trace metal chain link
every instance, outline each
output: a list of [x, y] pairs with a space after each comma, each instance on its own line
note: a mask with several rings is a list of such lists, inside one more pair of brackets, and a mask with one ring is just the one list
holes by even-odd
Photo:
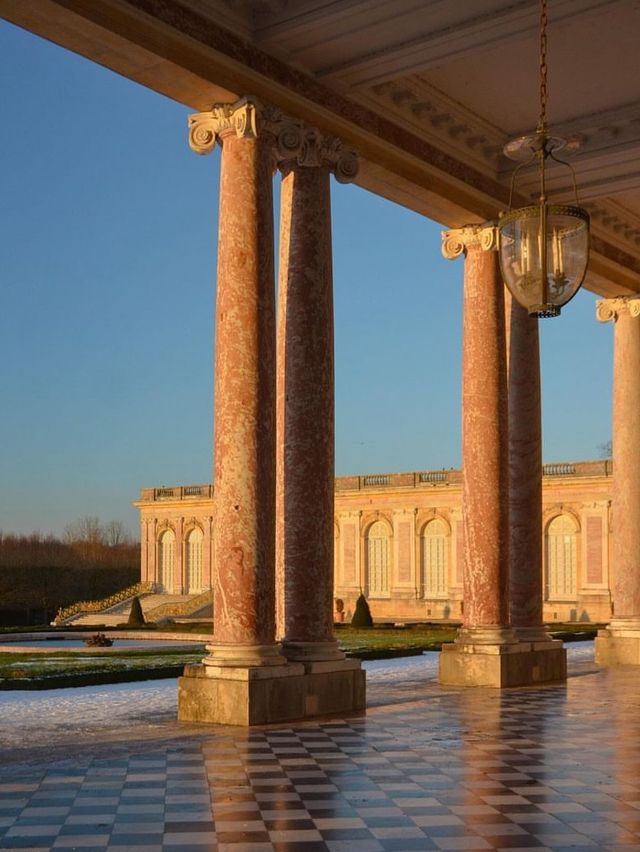
[[540, 0], [540, 30], [539, 53], [540, 113], [538, 127], [538, 132], [544, 133], [546, 130], [546, 115], [548, 91], [547, 90], [547, 37], [546, 33], [547, 23], [547, 0]]

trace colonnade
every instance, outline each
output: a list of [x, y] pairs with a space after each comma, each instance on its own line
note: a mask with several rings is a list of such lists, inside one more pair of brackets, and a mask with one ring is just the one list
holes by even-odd
[[[214, 635], [203, 665], [188, 667], [179, 685], [179, 717], [185, 720], [254, 724], [364, 708], [364, 676], [357, 661], [345, 659], [333, 635], [333, 540], [334, 406], [330, 175], [345, 183], [357, 173], [357, 157], [340, 142], [249, 97], [190, 117], [190, 145], [198, 153], [209, 153], [217, 143], [222, 147], [216, 321], [214, 442], [216, 506], [213, 534], [216, 563], [214, 578]], [[550, 639], [542, 624], [540, 379], [537, 324], [520, 306], [508, 300], [508, 331], [505, 335], [505, 299], [492, 226], [471, 226], [445, 233], [443, 249], [447, 258], [465, 254], [462, 386], [464, 570], [464, 622], [455, 642], [443, 649], [439, 676], [444, 683], [503, 686], [558, 680], [567, 676], [563, 645]], [[614, 417], [616, 532], [616, 598], [621, 604], [604, 644], [621, 633], [640, 644], [640, 524], [623, 527], [620, 517], [640, 518], [640, 473], [630, 458], [640, 440], [640, 319], [640, 300], [616, 302], [616, 405]], [[275, 167], [282, 171], [278, 319], [276, 330], [272, 178]]]
[[[465, 609], [462, 626], [454, 643], [442, 649], [440, 679], [449, 683], [502, 686], [557, 680], [566, 677], [566, 655], [560, 643], [552, 641], [542, 623], [541, 516], [542, 509], [540, 381], [538, 323], [507, 295], [506, 339], [502, 280], [498, 262], [495, 227], [480, 224], [443, 233], [443, 254], [450, 259], [465, 255], [462, 387], [464, 565], [463, 569]], [[603, 665], [640, 664], [640, 466], [637, 461], [640, 444], [640, 297], [623, 297], [598, 301], [597, 319], [615, 322], [613, 398], [613, 550], [615, 611], [610, 624], [596, 638], [596, 661]]]
[[[216, 318], [214, 437], [216, 508], [213, 533], [216, 568], [214, 574], [214, 634], [203, 666], [187, 667], [179, 685], [179, 717], [184, 720], [255, 724], [364, 708], [364, 675], [357, 660], [346, 660], [333, 635], [333, 546], [334, 402], [330, 174], [345, 183], [357, 173], [357, 158], [350, 148], [252, 98], [190, 116], [190, 145], [198, 153], [209, 153], [217, 143], [222, 147]], [[273, 169], [282, 170], [279, 301], [277, 344], [274, 268]], [[276, 573], [283, 603], [278, 615], [284, 641], [276, 642]]]

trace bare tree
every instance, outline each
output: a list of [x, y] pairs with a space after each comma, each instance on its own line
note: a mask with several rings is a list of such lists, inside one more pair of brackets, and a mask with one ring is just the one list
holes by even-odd
[[84, 516], [76, 521], [66, 526], [64, 530], [65, 541], [77, 551], [83, 560], [94, 561], [99, 558], [101, 550], [104, 544], [104, 533], [98, 517], [94, 516]]
[[124, 526], [123, 522], [119, 520], [111, 520], [103, 525], [103, 539], [105, 544], [110, 547], [116, 547], [123, 544], [129, 544], [131, 539]]

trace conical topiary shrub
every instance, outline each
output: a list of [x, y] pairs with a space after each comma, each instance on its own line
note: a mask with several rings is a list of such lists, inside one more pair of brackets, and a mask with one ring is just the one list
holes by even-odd
[[141, 626], [146, 624], [141, 604], [139, 599], [136, 595], [133, 599], [127, 624], [130, 626]]
[[352, 626], [360, 628], [373, 627], [373, 621], [368, 603], [364, 595], [361, 593], [357, 600], [354, 613], [351, 622]]

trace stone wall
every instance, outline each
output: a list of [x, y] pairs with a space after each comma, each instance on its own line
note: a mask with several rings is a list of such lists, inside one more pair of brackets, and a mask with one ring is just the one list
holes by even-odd
[[[336, 479], [335, 502], [335, 597], [343, 602], [342, 614], [336, 610], [336, 620], [349, 621], [361, 589], [367, 595], [374, 619], [384, 621], [460, 619], [463, 609], [462, 536], [462, 483], [460, 471], [446, 470], [345, 477]], [[607, 622], [611, 613], [610, 518], [611, 462], [605, 460], [544, 465], [543, 513], [545, 621]], [[164, 530], [171, 529], [175, 535], [174, 594], [184, 593], [187, 579], [186, 538], [195, 525], [203, 531], [202, 578], [203, 588], [211, 583], [212, 552], [211, 533], [214, 505], [211, 485], [142, 490], [140, 499], [142, 555], [141, 579], [159, 582], [158, 543]]]

